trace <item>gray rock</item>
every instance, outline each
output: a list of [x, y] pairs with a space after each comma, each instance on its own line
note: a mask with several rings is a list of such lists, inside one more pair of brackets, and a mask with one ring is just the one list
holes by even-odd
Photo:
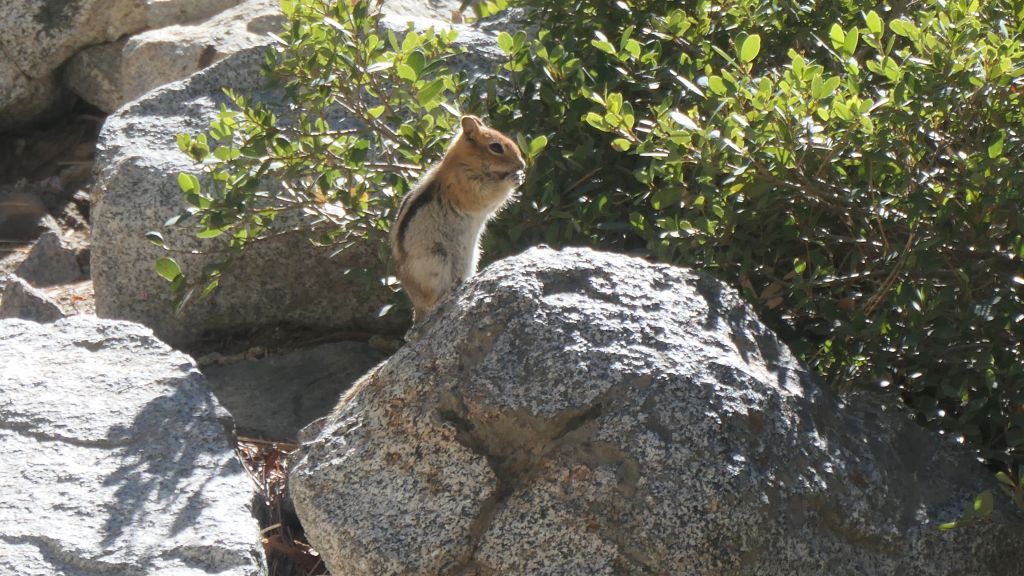
[[[57, 116], [62, 109], [66, 109], [73, 101], [73, 94], [62, 85], [54, 73], [35, 78], [6, 57], [0, 39], [0, 132], [26, 125], [33, 121], [45, 121]], [[0, 12], [4, 9], [4, 1], [0, 0]], [[0, 27], [0, 35], [5, 31]]]
[[[81, 50], [70, 59], [65, 67], [63, 80], [70, 90], [87, 102], [109, 114], [126, 102], [123, 89], [124, 81], [122, 72], [123, 62], [123, 52], [127, 39], [114, 42], [95, 45]], [[167, 81], [174, 81], [181, 77], [175, 77]]]
[[0, 0], [0, 94], [0, 131], [30, 123], [42, 114], [52, 113], [67, 102], [67, 94], [58, 80], [58, 68], [70, 57], [84, 47], [113, 41], [142, 30], [190, 20], [208, 15], [235, 4], [236, 0]]
[[432, 19], [441, 22], [450, 22], [452, 12], [459, 9], [463, 0], [384, 0], [382, 8], [385, 12], [399, 16], [410, 16], [415, 18]]
[[[281, 95], [260, 91], [263, 46], [244, 49], [181, 82], [155, 90], [121, 108], [106, 121], [98, 142], [97, 183], [93, 193], [92, 224], [92, 276], [95, 284], [97, 313], [101, 316], [127, 319], [153, 327], [162, 339], [176, 345], [187, 345], [208, 330], [237, 330], [258, 323], [289, 323], [331, 329], [359, 326], [385, 330], [395, 328], [400, 320], [380, 320], [377, 313], [387, 301], [387, 291], [346, 274], [346, 269], [375, 266], [377, 246], [363, 245], [331, 259], [332, 248], [315, 247], [297, 234], [261, 243], [239, 258], [223, 276], [220, 290], [204, 300], [193, 299], [180, 315], [174, 315], [167, 283], [154, 272], [154, 262], [165, 253], [145, 239], [146, 231], [161, 230], [169, 244], [185, 251], [210, 251], [212, 244], [199, 241], [185, 228], [162, 229], [164, 222], [184, 209], [176, 176], [182, 171], [196, 171], [190, 160], [176, 148], [175, 134], [204, 131], [226, 99], [221, 88], [226, 85], [241, 93], [256, 92], [256, 98], [271, 102], [280, 101]], [[462, 27], [459, 34], [469, 53], [458, 65], [465, 67], [491, 67], [502, 58], [493, 36]], [[196, 272], [216, 259], [212, 254], [182, 254], [178, 260], [187, 274]], [[396, 31], [405, 31], [407, 17], [389, 16], [385, 23]], [[419, 20], [417, 27], [439, 23]]]
[[66, 0], [0, 0], [0, 50], [5, 60], [16, 66], [0, 66], [0, 86], [14, 86], [15, 90], [3, 90], [0, 94], [0, 131], [31, 121], [36, 114], [48, 111], [53, 105], [56, 81], [55, 72], [60, 65], [80, 48], [93, 44], [114, 40], [123, 34], [135, 32], [145, 27], [145, 18], [141, 3], [131, 0], [79, 0], [71, 3]]
[[0, 319], [17, 318], [43, 323], [55, 321], [66, 316], [57, 303], [42, 292], [36, 289], [20, 278], [15, 276], [4, 278], [0, 284], [0, 290], [2, 294], [0, 298]]
[[145, 0], [146, 17], [147, 29], [154, 29], [179, 24], [185, 24], [208, 18], [216, 14], [234, 7], [245, 0]]
[[19, 266], [16, 270], [16, 274], [34, 286], [39, 287], [51, 286], [79, 281], [83, 279], [83, 275], [77, 259], [76, 253], [62, 242], [61, 237], [58, 233], [49, 231], [42, 234], [33, 246], [28, 256]]
[[65, 75], [67, 83], [73, 91], [87, 101], [109, 113], [155, 88], [182, 79], [239, 50], [253, 46], [266, 44], [269, 32], [275, 32], [283, 28], [284, 18], [280, 11], [278, 0], [247, 0], [239, 5], [214, 14], [204, 20], [189, 24], [167, 26], [139, 33], [123, 41], [91, 47], [79, 52], [69, 63]]
[[491, 265], [444, 302], [397, 353], [363, 379], [296, 456], [289, 478], [290, 491], [307, 534], [334, 574], [678, 574], [841, 575], [884, 574], [1009, 576], [1018, 572], [1024, 557], [1023, 522], [1006, 500], [997, 503], [1004, 520], [941, 533], [935, 524], [954, 519], [975, 494], [992, 484], [990, 473], [950, 443], [867, 397], [837, 398], [817, 382], [732, 290], [709, 276], [632, 258], [577, 249], [560, 251], [538, 248]]
[[286, 21], [280, 11], [279, 0], [246, 0], [237, 6], [190, 25], [170, 26], [145, 32], [132, 37], [126, 44], [123, 56], [124, 83], [123, 92], [125, 100], [133, 100], [157, 87], [188, 76], [242, 49], [266, 45], [271, 32], [276, 33], [284, 27]]
[[133, 324], [77, 315], [46, 326], [22, 320], [0, 320], [0, 455], [5, 463], [0, 469], [0, 518], [0, 574], [71, 575], [249, 576], [266, 573], [257, 523], [252, 516], [251, 482], [235, 455], [226, 430], [230, 418], [213, 397], [191, 359], [156, 340], [150, 330]]
[[232, 414], [238, 434], [274, 440], [294, 441], [300, 429], [317, 419], [326, 415], [336, 403], [341, 393], [370, 368], [384, 358], [384, 354], [363, 343], [355, 342], [343, 342], [326, 344], [260, 359], [246, 360], [232, 364], [208, 366], [202, 370], [219, 402]]

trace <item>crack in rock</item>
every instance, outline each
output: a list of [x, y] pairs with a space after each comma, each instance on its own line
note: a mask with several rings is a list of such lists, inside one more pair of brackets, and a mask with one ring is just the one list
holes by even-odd
[[[597, 397], [586, 407], [538, 417], [522, 410], [495, 412], [474, 410], [457, 391], [449, 390], [442, 392], [437, 413], [440, 420], [452, 426], [456, 433], [456, 440], [474, 453], [485, 458], [496, 479], [493, 494], [481, 504], [477, 517], [470, 524], [468, 553], [460, 563], [446, 572], [453, 574], [482, 574], [486, 567], [479, 565], [474, 558], [487, 531], [510, 497], [533, 481], [540, 468], [538, 464], [551, 452], [568, 444], [582, 445], [586, 461], [592, 465], [615, 464], [620, 467], [619, 484], [625, 497], [634, 495], [640, 474], [638, 462], [633, 457], [610, 443], [590, 440], [588, 433], [580, 433], [587, 425], [601, 417], [615, 400], [638, 389], [650, 386], [652, 381], [649, 376], [641, 376], [613, 385]], [[649, 564], [635, 555], [623, 550], [622, 555], [631, 564], [649, 568]]]
[[600, 400], [581, 410], [571, 410], [552, 416], [536, 416], [517, 411], [510, 414], [496, 414], [473, 418], [471, 409], [461, 396], [452, 391], [445, 391], [441, 399], [438, 411], [439, 418], [453, 427], [456, 432], [456, 440], [474, 453], [484, 457], [496, 478], [493, 494], [481, 504], [478, 514], [470, 526], [468, 552], [461, 564], [452, 568], [450, 574], [479, 573], [480, 567], [476, 565], [474, 558], [483, 538], [494, 519], [510, 496], [533, 479], [540, 461], [556, 443], [601, 415], [605, 407]]

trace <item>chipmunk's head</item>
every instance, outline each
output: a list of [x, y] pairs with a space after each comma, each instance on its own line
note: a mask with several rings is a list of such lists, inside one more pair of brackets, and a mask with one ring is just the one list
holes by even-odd
[[460, 121], [462, 130], [449, 153], [457, 158], [460, 164], [473, 172], [473, 176], [482, 180], [485, 184], [502, 186], [511, 189], [522, 183], [526, 164], [519, 148], [515, 142], [500, 132], [487, 126], [476, 116], [463, 116]]

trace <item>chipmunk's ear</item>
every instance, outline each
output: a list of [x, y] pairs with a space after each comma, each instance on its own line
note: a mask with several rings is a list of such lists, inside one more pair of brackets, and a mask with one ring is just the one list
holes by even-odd
[[474, 136], [476, 132], [480, 130], [483, 126], [482, 120], [474, 116], [468, 115], [461, 117], [460, 121], [463, 133], [470, 137]]

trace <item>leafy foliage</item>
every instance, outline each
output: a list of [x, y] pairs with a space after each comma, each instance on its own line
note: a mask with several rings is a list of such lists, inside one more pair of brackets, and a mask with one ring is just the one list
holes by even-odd
[[[969, 444], [1000, 472], [1000, 485], [1020, 503], [1024, 477], [1024, 228], [1020, 212], [1024, 187], [1024, 7], [1011, 0], [918, 0], [868, 8], [861, 3], [766, 0], [659, 2], [640, 0], [517, 1], [538, 33], [503, 32], [496, 40], [507, 59], [498, 71], [472, 84], [443, 67], [453, 38], [447, 31], [407, 35], [403, 41], [384, 33], [365, 2], [283, 1], [291, 23], [267, 69], [282, 81], [298, 122], [284, 129], [266, 106], [235, 97], [237, 110], [224, 110], [208, 136], [183, 137], [180, 144], [213, 175], [210, 186], [184, 175], [181, 185], [204, 234], [232, 233], [232, 244], [242, 245], [267, 232], [279, 208], [300, 207], [314, 217], [300, 225], [322, 242], [380, 242], [399, 198], [426, 164], [439, 156], [459, 109], [485, 110], [496, 127], [535, 137], [519, 139], [533, 166], [520, 198], [489, 228], [488, 257], [500, 257], [541, 241], [552, 245], [585, 244], [709, 270], [740, 289], [802, 359], [835, 384], [885, 390], [902, 398], [920, 420]], [[269, 177], [288, 183], [279, 195], [260, 191]], [[347, 113], [344, 131], [329, 119], [335, 107]], [[481, 15], [503, 8], [505, 0], [480, 4]], [[989, 510], [982, 494], [977, 513]], [[175, 272], [164, 262], [161, 275]]]
[[457, 123], [458, 113], [447, 101], [464, 90], [465, 78], [447, 71], [446, 61], [459, 53], [451, 44], [457, 33], [450, 30], [407, 31], [401, 36], [379, 24], [377, 9], [364, 2], [325, 3], [284, 0], [281, 5], [290, 22], [274, 51], [267, 53], [265, 75], [283, 92], [284, 107], [253, 101], [226, 89], [234, 107], [224, 106], [206, 134], [178, 136], [178, 146], [203, 168], [204, 178], [182, 173], [178, 181], [189, 210], [169, 224], [195, 219], [199, 238], [225, 237], [226, 255], [195, 278], [187, 278], [168, 257], [161, 260], [160, 273], [171, 280], [180, 309], [200, 286], [204, 296], [216, 288], [223, 268], [247, 245], [283, 234], [303, 233], [317, 243], [336, 246], [339, 252], [361, 241], [378, 247], [381, 259], [386, 259], [386, 235], [393, 212], [411, 184], [431, 162], [439, 158]]
[[675, 9], [660, 3], [579, 1], [570, 20], [552, 3], [533, 1], [531, 18], [542, 30], [534, 43], [503, 43], [517, 99], [493, 98], [491, 107], [520, 124], [550, 130], [551, 146], [538, 161], [532, 186], [494, 235], [498, 250], [510, 250], [515, 242], [579, 243], [635, 251], [660, 260], [708, 269], [737, 286], [804, 360], [833, 382], [898, 392], [921, 421], [955, 435], [1005, 472], [1007, 483], [1019, 493], [1024, 451], [1024, 225], [1020, 210], [1024, 188], [1024, 9], [1012, 2], [921, 2], [901, 14], [883, 6], [864, 12], [840, 4], [834, 9], [766, 2], [693, 2]]

